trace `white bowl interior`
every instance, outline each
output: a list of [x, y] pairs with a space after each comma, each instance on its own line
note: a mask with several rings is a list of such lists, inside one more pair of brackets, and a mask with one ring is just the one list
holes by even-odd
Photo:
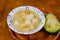
[[[45, 23], [45, 17], [43, 13], [38, 9], [34, 7], [28, 6], [20, 6], [22, 7], [18, 7], [12, 10], [8, 15], [7, 19], [7, 23], [10, 29], [11, 29], [15, 32], [21, 34], [32, 34], [37, 32], [42, 29]], [[40, 16], [41, 20], [40, 25], [34, 30], [30, 32], [21, 32], [15, 29], [12, 24], [11, 21], [11, 19], [13, 15], [14, 14], [19, 11], [21, 10], [29, 10], [34, 11]]]

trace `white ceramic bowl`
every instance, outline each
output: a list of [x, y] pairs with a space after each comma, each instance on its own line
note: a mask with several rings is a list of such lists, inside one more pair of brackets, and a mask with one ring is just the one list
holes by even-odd
[[[21, 34], [32, 34], [37, 32], [42, 29], [45, 23], [45, 17], [43, 13], [41, 12], [42, 11], [34, 7], [30, 6], [21, 6], [19, 7], [18, 7], [14, 9], [8, 14], [7, 19], [7, 23], [10, 29], [11, 29], [15, 32]], [[40, 16], [41, 20], [40, 24], [37, 28], [30, 32], [21, 32], [15, 29], [14, 28], [11, 22], [11, 19], [13, 15], [14, 14], [20, 10], [30, 10], [34, 11]]]

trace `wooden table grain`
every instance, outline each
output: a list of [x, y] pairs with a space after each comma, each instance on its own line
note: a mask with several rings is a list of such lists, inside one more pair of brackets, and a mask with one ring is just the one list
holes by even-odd
[[[60, 22], [60, 0], [0, 0], [0, 40], [14, 40], [11, 35], [8, 29], [8, 26], [6, 21], [8, 13], [13, 9], [20, 6], [33, 6], [38, 8], [42, 10], [47, 10], [51, 12], [55, 15], [56, 15], [56, 16], [59, 20]], [[60, 40], [60, 36], [59, 38], [56, 40]]]

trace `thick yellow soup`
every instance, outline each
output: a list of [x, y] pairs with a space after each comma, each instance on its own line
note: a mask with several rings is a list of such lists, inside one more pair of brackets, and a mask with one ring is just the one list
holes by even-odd
[[16, 30], [20, 31], [21, 32], [29, 32], [33, 30], [38, 27], [39, 24], [41, 20], [38, 14], [32, 11], [28, 10], [22, 10], [17, 12], [13, 15], [12, 20], [12, 24]]

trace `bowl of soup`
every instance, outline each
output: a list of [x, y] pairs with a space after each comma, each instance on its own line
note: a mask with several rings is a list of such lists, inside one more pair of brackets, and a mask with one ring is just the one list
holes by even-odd
[[7, 19], [7, 23], [10, 29], [15, 32], [21, 34], [32, 34], [37, 32], [41, 30], [43, 27], [45, 23], [45, 17], [41, 10], [38, 9], [38, 8], [30, 6], [21, 6], [19, 7], [18, 7], [14, 9], [8, 14]]

